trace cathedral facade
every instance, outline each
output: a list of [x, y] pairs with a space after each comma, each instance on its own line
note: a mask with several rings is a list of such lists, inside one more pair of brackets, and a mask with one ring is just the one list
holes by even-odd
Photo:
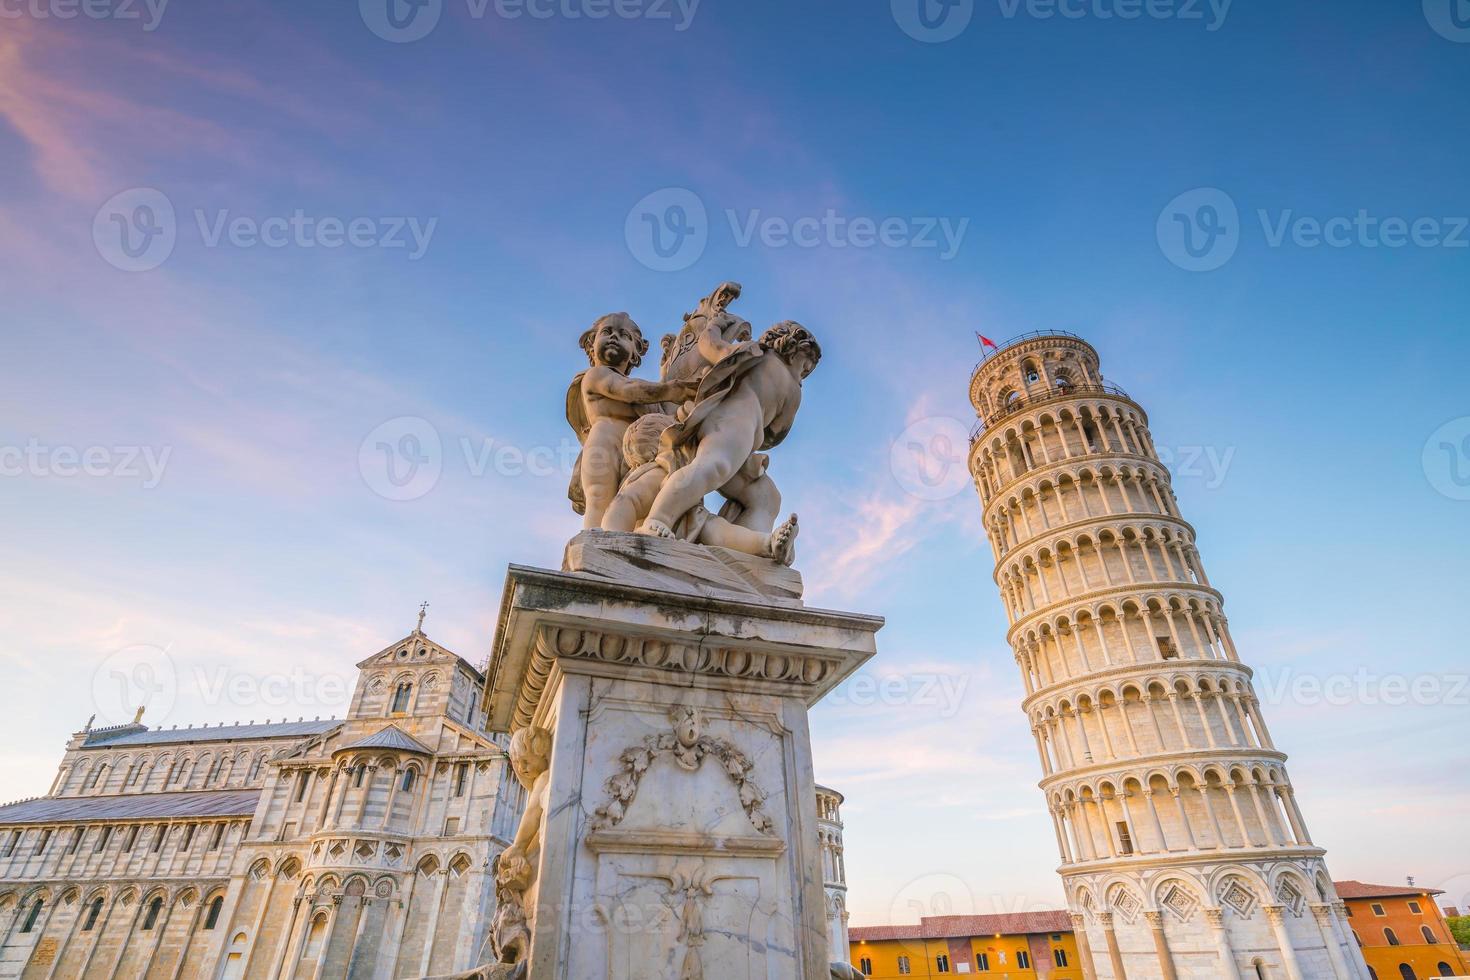
[[59, 978], [398, 978], [449, 972], [478, 963], [494, 899], [489, 867], [514, 827], [522, 793], [507, 767], [502, 738], [485, 731], [479, 699], [484, 677], [473, 666], [417, 631], [363, 661], [345, 720], [155, 730], [136, 723], [80, 732], [69, 743], [49, 795], [0, 808], [0, 977]]
[[[83, 730], [70, 739], [48, 795], [0, 807], [0, 980], [246, 980], [391, 980], [444, 974], [471, 968], [489, 957], [487, 938], [495, 910], [492, 863], [513, 835], [526, 795], [508, 766], [506, 736], [487, 731], [482, 705], [484, 677], [475, 667], [417, 630], [362, 661], [346, 719], [157, 730], [139, 723]], [[818, 795], [833, 960], [847, 959], [839, 795], [824, 788]]]

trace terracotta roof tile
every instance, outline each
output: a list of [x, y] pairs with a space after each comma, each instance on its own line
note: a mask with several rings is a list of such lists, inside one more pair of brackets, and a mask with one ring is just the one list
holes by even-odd
[[1339, 897], [1343, 899], [1407, 896], [1437, 895], [1444, 894], [1442, 890], [1403, 885], [1397, 886], [1372, 884], [1353, 880], [1333, 881], [1333, 883]]

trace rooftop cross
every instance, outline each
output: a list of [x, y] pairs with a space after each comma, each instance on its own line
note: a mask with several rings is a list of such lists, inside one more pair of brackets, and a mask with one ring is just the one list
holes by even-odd
[[415, 633], [422, 634], [422, 628], [429, 603], [426, 601], [420, 603], [417, 619], [417, 624], [415, 629]]

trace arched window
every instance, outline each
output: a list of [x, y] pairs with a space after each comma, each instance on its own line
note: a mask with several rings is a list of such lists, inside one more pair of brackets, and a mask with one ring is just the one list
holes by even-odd
[[1417, 975], [1411, 966], [1406, 963], [1401, 963], [1399, 967], [1400, 974], [1403, 980], [1417, 980]]
[[148, 910], [141, 928], [146, 931], [153, 929], [156, 923], [159, 913], [162, 909], [163, 901], [162, 897], [156, 897], [148, 904]]
[[217, 896], [209, 903], [208, 910], [204, 924], [202, 929], [211, 930], [216, 927], [222, 907], [223, 900], [223, 896]]
[[1263, 962], [1258, 959], [1252, 963], [1257, 980], [1267, 980]]
[[1454, 977], [1454, 971], [1448, 963], [1442, 961], [1437, 964], [1437, 968], [1441, 977]]
[[1400, 945], [1400, 941], [1392, 929], [1385, 927], [1383, 931], [1388, 944], [1392, 946], [1396, 946]]
[[406, 681], [401, 683], [396, 687], [391, 708], [391, 712], [404, 712], [408, 710], [408, 704], [412, 689], [411, 682]]
[[44, 899], [38, 897], [33, 904], [20, 931], [22, 933], [27, 933], [31, 932], [35, 925], [36, 921], [44, 907]]
[[354, 788], [361, 787], [365, 775], [366, 767], [364, 763], [358, 763], [354, 768]]
[[318, 957], [325, 938], [328, 916], [324, 913], [317, 916], [313, 921], [310, 927], [306, 943], [304, 944], [301, 962], [308, 963], [314, 962]]
[[104, 902], [103, 898], [99, 896], [89, 904], [84, 922], [82, 926], [82, 931], [90, 931], [94, 926], [103, 906]]
[[401, 790], [405, 792], [412, 790], [415, 781], [416, 771], [413, 767], [405, 769], [401, 785]]
[[1421, 933], [1426, 943], [1432, 945], [1439, 942], [1432, 929], [1424, 924], [1421, 928]]

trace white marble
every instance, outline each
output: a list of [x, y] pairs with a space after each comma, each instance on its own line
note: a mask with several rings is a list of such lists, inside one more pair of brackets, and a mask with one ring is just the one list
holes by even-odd
[[492, 723], [509, 729], [542, 728], [552, 732], [546, 807], [531, 911], [530, 980], [824, 978], [830, 975], [825, 901], [807, 708], [873, 654], [878, 618], [643, 589], [583, 574], [512, 568], [486, 696]]

